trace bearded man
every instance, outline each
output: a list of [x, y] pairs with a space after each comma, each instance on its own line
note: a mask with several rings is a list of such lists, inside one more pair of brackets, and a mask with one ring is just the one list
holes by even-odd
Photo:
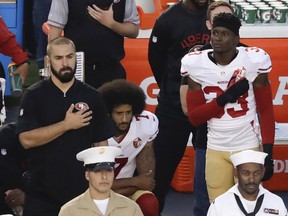
[[48, 66], [50, 69], [51, 77], [41, 81], [28, 88], [22, 97], [16, 131], [19, 135], [19, 139], [23, 147], [29, 150], [29, 159], [28, 170], [30, 177], [27, 194], [24, 206], [24, 216], [57, 216], [61, 206], [87, 189], [88, 185], [83, 173], [84, 172], [83, 165], [76, 160], [75, 156], [78, 152], [88, 148], [94, 145], [108, 145], [107, 140], [114, 135], [115, 129], [113, 124], [107, 113], [104, 103], [99, 93], [93, 88], [75, 79], [76, 60], [75, 45], [70, 39], [58, 37], [51, 41], [47, 46], [48, 62]]

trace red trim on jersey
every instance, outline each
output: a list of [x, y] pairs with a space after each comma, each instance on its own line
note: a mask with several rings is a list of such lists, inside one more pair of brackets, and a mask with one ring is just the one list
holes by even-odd
[[275, 132], [275, 122], [273, 109], [272, 98], [271, 86], [270, 84], [262, 87], [254, 87], [254, 91], [257, 109], [258, 110], [260, 125], [261, 130], [262, 142], [264, 144], [268, 143], [269, 144], [274, 144]]
[[224, 108], [218, 105], [218, 103], [214, 100], [207, 104], [202, 90], [198, 90], [196, 91], [188, 91], [186, 97], [187, 103], [188, 117], [192, 125], [198, 126], [199, 125], [206, 122], [220, 113], [223, 112]]
[[259, 71], [267, 71], [271, 69], [272, 67], [272, 65], [271, 65], [267, 68], [258, 68]]
[[115, 136], [113, 137], [115, 141], [119, 144], [121, 143], [126, 136], [128, 132], [127, 130], [127, 132], [117, 137], [118, 136]]

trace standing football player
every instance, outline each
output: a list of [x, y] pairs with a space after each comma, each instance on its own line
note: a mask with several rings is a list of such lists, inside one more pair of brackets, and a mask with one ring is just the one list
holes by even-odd
[[[263, 180], [271, 178], [273, 171], [273, 162], [272, 158], [275, 130], [271, 88], [268, 75], [272, 68], [270, 57], [264, 50], [256, 47], [236, 47], [240, 40], [239, 33], [241, 22], [237, 17], [229, 13], [221, 13], [214, 18], [211, 34], [211, 40], [212, 50], [198, 51], [189, 53], [182, 59], [181, 74], [184, 76], [189, 76], [188, 83], [189, 89], [187, 95], [188, 118], [193, 125], [200, 125], [208, 120], [208, 137], [206, 159], [206, 176], [207, 186], [210, 202], [234, 185], [233, 170], [233, 166], [229, 158], [234, 152], [250, 149], [261, 151], [261, 147], [268, 155], [265, 160], [265, 173]], [[257, 114], [259, 114], [262, 139], [262, 146], [260, 146], [257, 132], [255, 127]]]

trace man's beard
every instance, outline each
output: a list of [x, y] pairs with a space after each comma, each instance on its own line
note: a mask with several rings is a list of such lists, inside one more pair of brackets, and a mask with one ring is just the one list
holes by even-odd
[[[67, 83], [71, 81], [73, 79], [76, 72], [76, 63], [75, 66], [74, 70], [70, 67], [67, 66], [62, 68], [57, 72], [51, 64], [51, 71], [56, 78], [61, 82], [63, 83]], [[63, 73], [63, 71], [66, 71], [69, 70], [71, 71], [68, 74], [67, 72]]]
[[[122, 123], [117, 127], [116, 123], [115, 125], [117, 129], [119, 134], [124, 134], [128, 132], [129, 130], [129, 123], [124, 123], [126, 124]], [[125, 125], [127, 127], [125, 129], [121, 129], [120, 127], [121, 125]]]
[[208, 8], [208, 4], [209, 0], [204, 4], [200, 4], [202, 3], [198, 4], [200, 3], [195, 0], [190, 0], [190, 1], [196, 8], [201, 9], [207, 9]]

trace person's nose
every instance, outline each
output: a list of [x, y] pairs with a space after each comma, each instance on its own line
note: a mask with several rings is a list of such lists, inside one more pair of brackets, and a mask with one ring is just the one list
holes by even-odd
[[102, 179], [107, 179], [107, 171], [103, 170], [102, 173]]
[[127, 122], [127, 114], [124, 113], [122, 118], [122, 122]]
[[67, 66], [68, 64], [68, 62], [66, 58], [63, 58], [62, 62], [63, 66]]
[[248, 179], [250, 183], [254, 183], [255, 181], [255, 176], [252, 174], [250, 174]]

